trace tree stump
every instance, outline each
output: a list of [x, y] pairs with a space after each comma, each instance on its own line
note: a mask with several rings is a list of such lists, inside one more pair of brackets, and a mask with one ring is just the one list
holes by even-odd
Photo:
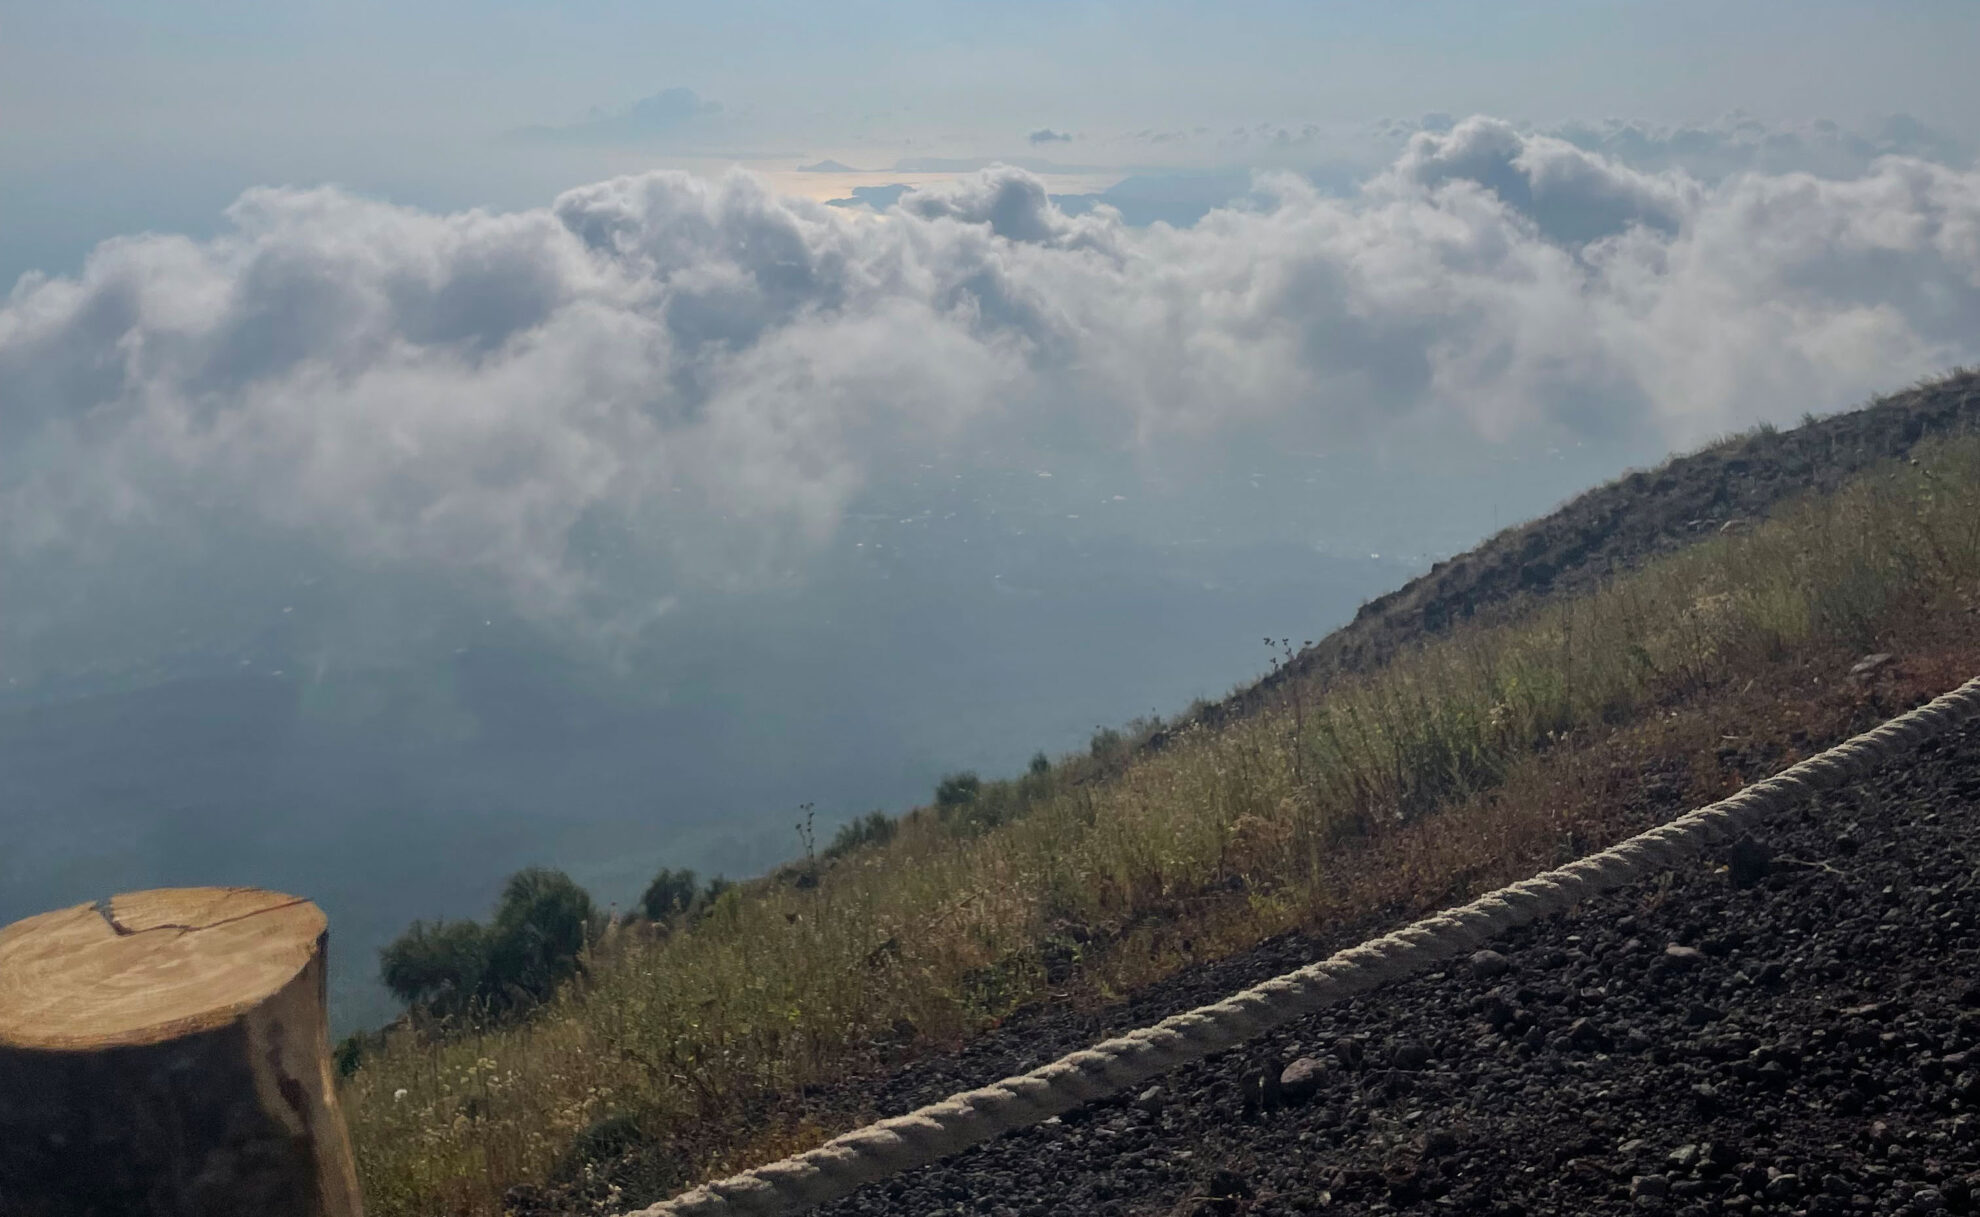
[[325, 1006], [326, 919], [314, 903], [248, 887], [149, 890], [43, 914], [0, 929], [0, 1215], [30, 1217], [361, 1217], [361, 1200], [329, 1063]]

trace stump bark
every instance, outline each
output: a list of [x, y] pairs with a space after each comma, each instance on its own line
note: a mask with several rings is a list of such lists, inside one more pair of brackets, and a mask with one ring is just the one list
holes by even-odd
[[198, 888], [145, 891], [43, 914], [0, 929], [0, 1215], [27, 1217], [361, 1217], [361, 1202], [328, 1057], [325, 987], [326, 919], [310, 901], [255, 888]]

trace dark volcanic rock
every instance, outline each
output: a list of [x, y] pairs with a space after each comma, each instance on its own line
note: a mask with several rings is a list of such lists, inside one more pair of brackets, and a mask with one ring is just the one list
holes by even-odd
[[1326, 1071], [1323, 1063], [1311, 1057], [1301, 1057], [1287, 1066], [1281, 1074], [1280, 1091], [1282, 1098], [1288, 1103], [1302, 1103], [1309, 1099], [1318, 1091], [1325, 1079]]
[[1764, 879], [1769, 872], [1772, 861], [1772, 852], [1749, 835], [1743, 835], [1727, 850], [1728, 872], [1730, 880], [1736, 888], [1750, 887]]
[[[942, 1163], [871, 1186], [817, 1211], [835, 1217], [1074, 1213], [1095, 1217], [1188, 1213], [1299, 1214], [1798, 1214], [1973, 1213], [1980, 1166], [1980, 935], [1980, 732], [1970, 727], [1956, 742], [1929, 748], [1758, 828], [1754, 840], [1777, 856], [1824, 864], [1796, 873], [1790, 886], [1733, 887], [1709, 859], [1506, 935], [1491, 945], [1510, 965], [1504, 988], [1480, 993], [1480, 976], [1464, 960], [1300, 1019], [1255, 1043], [1164, 1076], [1159, 1108], [1124, 1097], [1088, 1105], [1086, 1118], [1020, 1130]], [[1045, 1010], [951, 1057], [928, 1061], [863, 1091], [890, 1115], [1228, 993], [1347, 943], [1284, 938], [1239, 958], [1181, 975], [1102, 1015]], [[1282, 1105], [1241, 1121], [1245, 1086], [1271, 1060], [1293, 1062], [1276, 1075]], [[1837, 849], [1842, 825], [1861, 848]]]

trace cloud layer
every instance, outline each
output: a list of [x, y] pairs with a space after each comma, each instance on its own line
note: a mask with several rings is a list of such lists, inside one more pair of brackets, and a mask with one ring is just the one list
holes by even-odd
[[[1412, 136], [1398, 159], [1348, 198], [1326, 197], [1292, 176], [1261, 178], [1249, 207], [1214, 212], [1191, 228], [1129, 228], [1108, 208], [1068, 217], [1027, 172], [993, 167], [948, 187], [910, 192], [880, 219], [776, 195], [744, 173], [713, 182], [665, 172], [579, 187], [540, 211], [433, 215], [327, 189], [250, 191], [210, 242], [149, 234], [104, 243], [76, 278], [25, 278], [0, 305], [0, 560], [13, 574], [93, 571], [106, 588], [127, 558], [221, 531], [316, 552], [366, 570], [401, 570], [483, 586], [524, 617], [634, 628], [681, 589], [744, 586], [787, 577], [875, 487], [906, 487], [931, 460], [1015, 467], [1047, 453], [1067, 467], [1126, 451], [1179, 486], [1205, 453], [1403, 437], [1450, 444], [1643, 431], [1678, 446], [1739, 425], [1840, 405], [1980, 353], [1980, 174], [1895, 155], [1847, 177], [1742, 172], [1709, 184], [1672, 168], [1634, 168], [1596, 148], [1475, 118]], [[30, 639], [0, 636], [0, 662], [18, 666]]]
[[1812, 172], [1830, 176], [1855, 175], [1886, 155], [1908, 156], [1960, 167], [1972, 165], [1972, 150], [1954, 137], [1903, 113], [1887, 116], [1866, 130], [1852, 130], [1824, 118], [1797, 124], [1766, 123], [1737, 112], [1711, 124], [1663, 125], [1616, 119], [1593, 123], [1568, 123], [1550, 132], [1585, 149], [1650, 170], [1677, 168], [1713, 180], [1738, 172]]

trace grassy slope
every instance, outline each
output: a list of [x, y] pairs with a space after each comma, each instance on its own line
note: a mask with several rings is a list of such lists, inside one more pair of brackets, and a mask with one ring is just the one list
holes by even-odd
[[1361, 608], [1354, 621], [1301, 652], [1291, 667], [1233, 695], [1196, 716], [1212, 725], [1261, 703], [1284, 677], [1367, 671], [1400, 650], [1466, 622], [1509, 620], [1547, 596], [1587, 591], [1612, 576], [1710, 535], [1731, 522], [1761, 518], [1785, 497], [1833, 490], [1870, 464], [1907, 456], [1920, 441], [1980, 427], [1980, 371], [1962, 370], [1879, 399], [1864, 408], [1806, 421], [1794, 430], [1762, 429], [1733, 437], [1588, 491], [1548, 515], [1509, 528]]
[[[1974, 613], [1980, 594], [1980, 440], [1929, 449], [1917, 465], [1874, 466], [1837, 491], [1786, 505], [1773, 519], [1654, 557], [1609, 557], [1624, 575], [1557, 567], [1553, 580], [1581, 593], [1539, 600], [1473, 594], [1474, 620], [1405, 642], [1385, 632], [1387, 662], [1307, 663], [1214, 724], [1197, 722], [1100, 780], [1033, 779], [1023, 816], [971, 832], [927, 813], [909, 818], [894, 842], [827, 866], [815, 887], [769, 882], [726, 896], [703, 923], [659, 940], [623, 935], [602, 948], [592, 977], [526, 1026], [437, 1044], [401, 1034], [343, 1089], [375, 1213], [497, 1213], [506, 1187], [616, 1156], [603, 1145], [573, 1154], [574, 1138], [615, 1115], [648, 1146], [640, 1185], [657, 1189], [816, 1141], [853, 1117], [821, 1115], [801, 1100], [808, 1089], [962, 1039], [1031, 1000], [1095, 1000], [1293, 926], [1380, 919], [1442, 902], [1601, 843], [1836, 734], [1864, 714], [1980, 663]], [[1872, 648], [1903, 651], [1903, 686], [1839, 684], [1848, 660]], [[1971, 403], [1971, 378], [1959, 379], [1952, 401]], [[1540, 522], [1510, 535], [1564, 535]], [[1642, 530], [1622, 519], [1609, 535]]]

